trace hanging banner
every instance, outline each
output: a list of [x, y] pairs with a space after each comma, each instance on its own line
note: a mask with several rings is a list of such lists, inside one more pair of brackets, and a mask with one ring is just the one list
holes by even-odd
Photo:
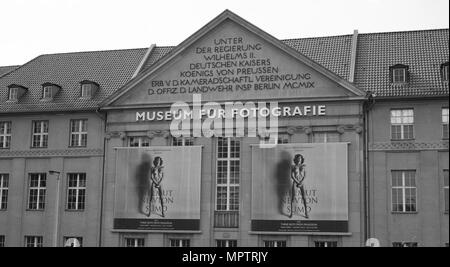
[[273, 148], [265, 148], [257, 146], [252, 147], [252, 231], [263, 232], [348, 232], [348, 182], [347, 143], [310, 143], [306, 144], [290, 144], [278, 145]]
[[200, 230], [200, 199], [201, 177], [201, 146], [184, 146], [182, 147], [160, 147], [138, 148], [116, 148], [116, 173], [115, 190], [114, 229], [129, 230], [196, 231]]

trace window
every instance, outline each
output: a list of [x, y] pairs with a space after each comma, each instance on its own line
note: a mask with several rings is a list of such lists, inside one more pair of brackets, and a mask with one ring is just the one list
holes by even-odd
[[338, 242], [336, 241], [315, 241], [314, 243], [315, 247], [338, 247]]
[[278, 144], [288, 144], [289, 142], [289, 136], [287, 135], [278, 135], [277, 145]]
[[190, 240], [188, 239], [170, 239], [170, 247], [190, 247]]
[[92, 84], [82, 84], [81, 87], [81, 97], [84, 98], [91, 98], [92, 94]]
[[70, 124], [70, 128], [71, 132], [70, 133], [70, 146], [73, 147], [86, 147], [87, 145], [87, 120], [83, 119], [79, 119], [81, 120], [71, 120]]
[[216, 246], [219, 247], [237, 247], [237, 240], [216, 240]]
[[6, 149], [10, 148], [11, 140], [11, 122], [8, 122], [0, 121], [0, 149]]
[[35, 174], [30, 174], [29, 183], [29, 194], [28, 209], [33, 210], [43, 210], [45, 207], [46, 184], [46, 174], [44, 173], [33, 173]]
[[25, 236], [25, 246], [28, 247], [43, 247], [43, 237], [41, 236]]
[[444, 170], [444, 209], [445, 213], [449, 213], [449, 170]]
[[52, 86], [44, 86], [43, 89], [43, 93], [42, 98], [44, 99], [48, 99], [52, 98]]
[[409, 71], [408, 73], [409, 68], [408, 66], [400, 64], [396, 64], [398, 65], [392, 66], [390, 68], [390, 82], [395, 84], [399, 84], [406, 83], [408, 82]]
[[416, 190], [415, 171], [392, 171], [392, 212], [417, 212], [416, 202], [417, 196]]
[[49, 122], [47, 121], [33, 121], [32, 124], [33, 131], [32, 134], [32, 147], [35, 148], [44, 148], [48, 146], [48, 142]]
[[414, 139], [414, 113], [413, 109], [396, 109], [391, 111], [391, 140], [403, 140]]
[[86, 184], [86, 173], [68, 173], [68, 181], [67, 204], [67, 210], [85, 210]]
[[193, 146], [194, 144], [194, 138], [192, 137], [177, 137], [179, 138], [174, 137], [173, 139], [172, 137], [172, 145], [175, 146]]
[[442, 108], [442, 116], [443, 134], [443, 139], [449, 139], [449, 109], [448, 107], [446, 108]]
[[216, 211], [239, 211], [239, 191], [240, 169], [240, 141], [235, 138], [226, 138], [218, 137], [217, 178]]
[[397, 68], [393, 69], [393, 82], [396, 83], [402, 83], [406, 82], [406, 69], [402, 68]]
[[[64, 237], [64, 247], [77, 247], [75, 246], [83, 247], [83, 238], [81, 237], [75, 237], [71, 236], [73, 237]], [[76, 243], [77, 242], [79, 243]]]
[[144, 238], [125, 238], [125, 247], [144, 247], [145, 243], [145, 242]]
[[314, 143], [324, 143], [335, 142], [339, 142], [339, 133], [327, 132], [316, 132], [318, 133], [314, 133], [313, 137], [314, 139]]
[[441, 65], [441, 73], [442, 81], [444, 81], [448, 82], [449, 80], [449, 62], [447, 62]]
[[150, 138], [142, 136], [143, 137], [129, 137], [128, 139], [129, 147], [149, 147], [150, 145]]
[[0, 247], [5, 247], [5, 236], [4, 235], [0, 235]]
[[8, 100], [12, 101], [16, 101], [18, 100], [18, 96], [19, 88], [15, 87], [11, 87], [13, 88], [9, 88], [9, 95]]
[[393, 247], [418, 247], [418, 243], [416, 242], [393, 242]]
[[9, 174], [0, 174], [0, 210], [5, 210], [7, 209], [8, 197], [9, 179]]
[[285, 247], [287, 246], [286, 241], [281, 241], [277, 240], [279, 241], [273, 240], [268, 240], [264, 241], [264, 247]]

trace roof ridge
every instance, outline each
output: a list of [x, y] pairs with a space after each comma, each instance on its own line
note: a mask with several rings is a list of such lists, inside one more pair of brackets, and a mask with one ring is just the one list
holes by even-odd
[[367, 35], [384, 34], [401, 33], [406, 33], [421, 32], [425, 32], [442, 31], [449, 30], [449, 28], [439, 28], [437, 29], [429, 29], [415, 30], [411, 30], [395, 31], [391, 31], [377, 32], [363, 33], [359, 33], [359, 35]]
[[285, 39], [281, 39], [279, 40], [283, 42], [288, 41], [299, 40], [312, 39], [327, 38], [340, 37], [349, 36], [353, 36], [353, 34], [347, 34], [343, 35], [336, 35], [324, 36], [312, 37], [308, 37], [292, 38]]
[[54, 53], [42, 54], [39, 56], [44, 56], [61, 55], [74, 54], [93, 53], [104, 53], [111, 52], [126, 51], [139, 50], [143, 50], [148, 49], [148, 47], [146, 47], [141, 48], [130, 48], [120, 49], [102, 50], [96, 50], [82, 51], [78, 51], [66, 52]]

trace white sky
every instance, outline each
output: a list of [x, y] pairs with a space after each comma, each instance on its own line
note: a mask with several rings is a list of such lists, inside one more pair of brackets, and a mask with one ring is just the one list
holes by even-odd
[[13, 65], [20, 65], [42, 54], [83, 51], [137, 48], [148, 47], [154, 43], [161, 46], [168, 45], [177, 45], [226, 9], [230, 10], [272, 35], [281, 39], [350, 34], [357, 28], [360, 33], [449, 28], [449, 0], [279, 0], [160, 0], [156, 1], [140, 0], [0, 0], [0, 66]]

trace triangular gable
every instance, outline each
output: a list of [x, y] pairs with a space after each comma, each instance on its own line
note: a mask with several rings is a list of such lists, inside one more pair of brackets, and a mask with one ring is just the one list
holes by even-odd
[[319, 64], [298, 52], [230, 11], [226, 10], [221, 14], [182, 43], [151, 67], [141, 73], [101, 103], [103, 107], [117, 107], [153, 104], [169, 104], [179, 101], [191, 102], [193, 93], [201, 93], [203, 101], [252, 100], [314, 99], [326, 98], [349, 99], [364, 99], [365, 93], [347, 81], [336, 75]]

